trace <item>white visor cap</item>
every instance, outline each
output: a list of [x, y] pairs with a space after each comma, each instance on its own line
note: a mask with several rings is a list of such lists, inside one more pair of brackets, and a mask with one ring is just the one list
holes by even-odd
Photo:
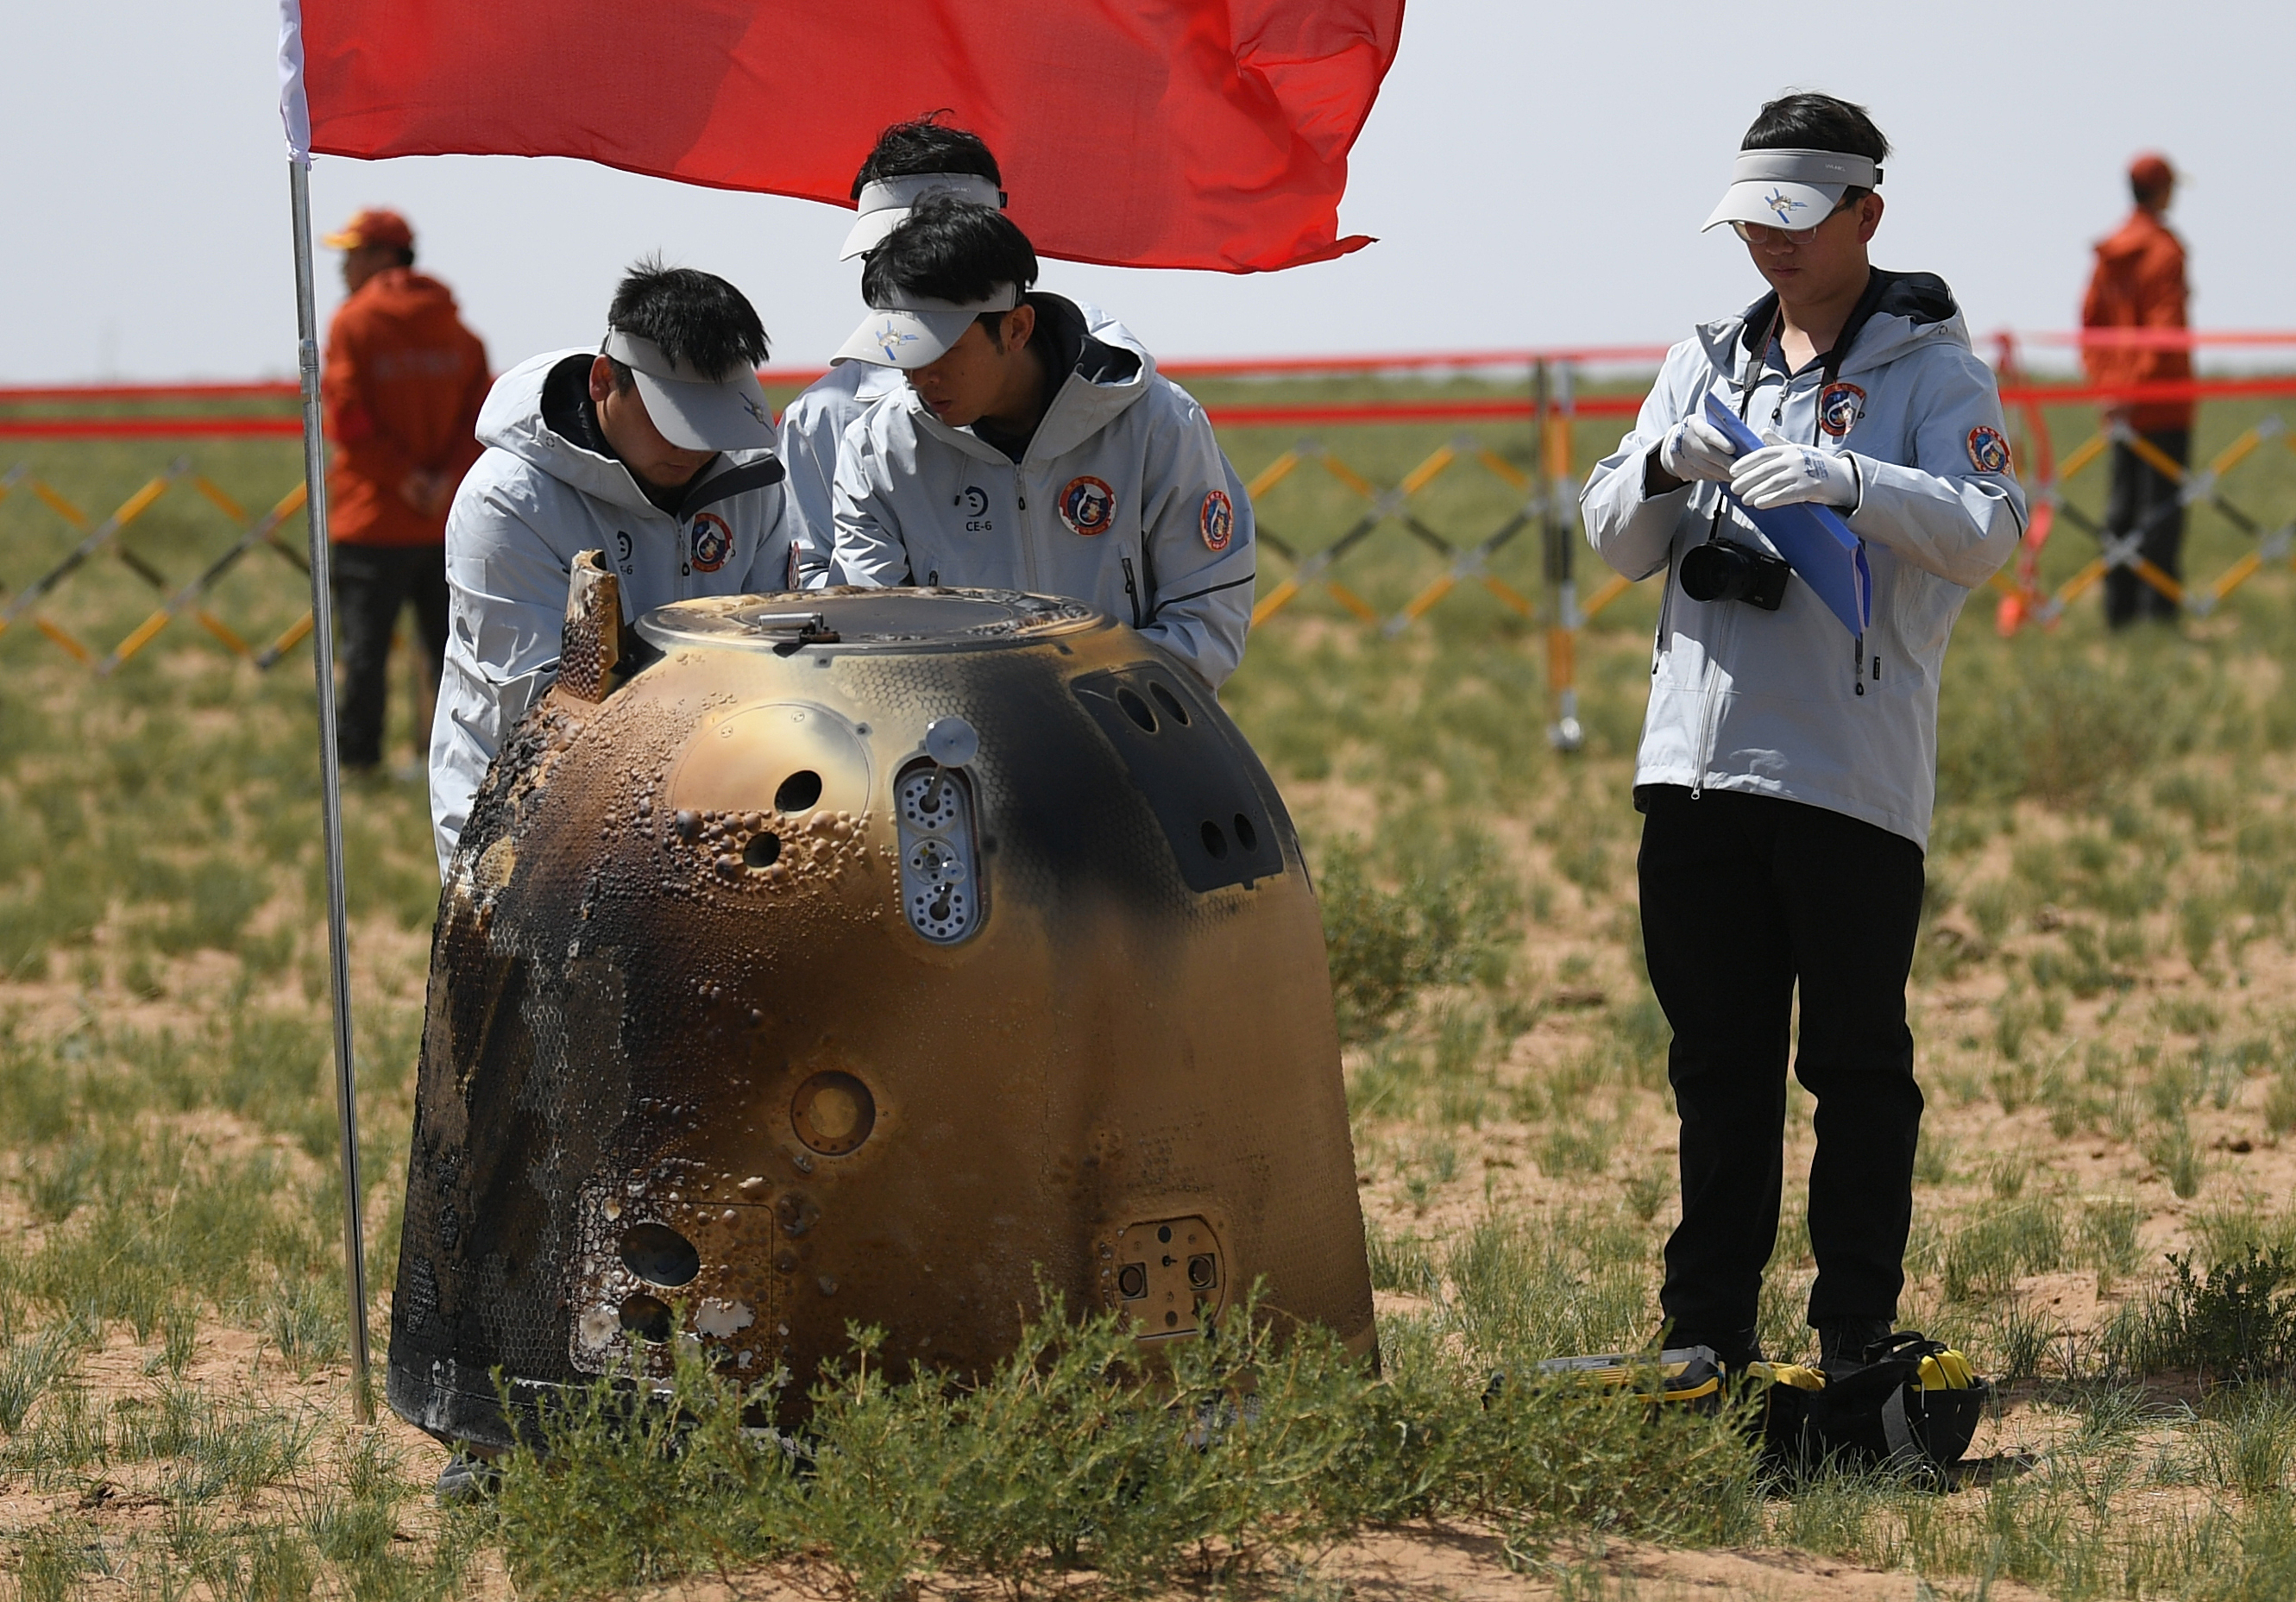
[[1005, 192], [986, 177], [966, 173], [943, 173], [910, 176], [874, 182], [865, 186], [856, 204], [859, 213], [840, 249], [840, 260], [850, 260], [875, 249], [926, 193], [947, 192], [968, 201], [1001, 209], [1005, 206]]
[[610, 330], [603, 352], [632, 370], [636, 387], [653, 425], [669, 443], [683, 449], [726, 451], [771, 446], [776, 442], [772, 413], [755, 372], [743, 364], [722, 377], [714, 377], [669, 357], [656, 343], [619, 330]]
[[1702, 227], [1702, 233], [1727, 223], [1750, 223], [1792, 230], [1812, 229], [1833, 213], [1849, 187], [1876, 188], [1883, 172], [1870, 158], [1849, 153], [1800, 149], [1742, 150], [1734, 164], [1733, 181], [1723, 199]]
[[1021, 287], [1008, 282], [979, 302], [959, 303], [893, 291], [887, 296], [888, 304], [875, 308], [831, 360], [833, 366], [852, 360], [912, 372], [936, 361], [958, 341], [980, 315], [1011, 311], [1021, 303]]

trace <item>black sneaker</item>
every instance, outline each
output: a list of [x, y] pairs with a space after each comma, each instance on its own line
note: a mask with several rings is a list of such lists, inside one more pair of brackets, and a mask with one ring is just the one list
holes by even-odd
[[1891, 1336], [1894, 1320], [1886, 1319], [1844, 1319], [1827, 1320], [1816, 1326], [1820, 1349], [1818, 1366], [1830, 1378], [1839, 1378], [1866, 1365], [1869, 1348]]

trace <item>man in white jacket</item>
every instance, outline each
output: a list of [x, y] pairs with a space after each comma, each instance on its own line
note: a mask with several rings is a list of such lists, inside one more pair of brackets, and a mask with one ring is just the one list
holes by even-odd
[[443, 877], [484, 776], [510, 729], [555, 678], [572, 559], [582, 551], [601, 550], [619, 576], [625, 619], [680, 600], [797, 588], [791, 531], [770, 413], [754, 372], [768, 348], [759, 317], [737, 288], [713, 274], [644, 261], [630, 269], [612, 298], [603, 349], [561, 351], [529, 359], [496, 380], [480, 413], [477, 437], [488, 448], [461, 484], [447, 520], [446, 552], [451, 626], [430, 748], [430, 794], [436, 842]]
[[903, 370], [909, 381], [849, 428], [840, 446], [835, 486], [835, 564], [841, 581], [860, 585], [935, 584], [1015, 588], [1085, 601], [1130, 624], [1216, 689], [1240, 662], [1251, 603], [1255, 554], [1250, 509], [1199, 405], [1156, 371], [1149, 354], [1111, 323], [1090, 328], [1074, 302], [1031, 290], [1037, 262], [1025, 234], [996, 208], [929, 193], [868, 257], [863, 297], [875, 309], [836, 357]]
[[[858, 214], [840, 250], [841, 262], [862, 257], [876, 248], [925, 192], [945, 192], [1001, 208], [1005, 200], [1000, 170], [992, 152], [976, 135], [940, 120], [938, 114], [887, 127], [856, 175], [852, 192]], [[787, 469], [790, 505], [804, 533], [800, 560], [808, 586], [832, 582], [829, 560], [833, 536], [833, 483], [839, 445], [845, 429], [878, 398], [903, 388], [900, 369], [862, 362], [840, 363], [791, 402], [780, 421], [780, 452]]]
[[[1682, 1222], [1668, 1242], [1661, 1303], [1675, 1344], [1708, 1344], [1734, 1366], [1754, 1360], [1760, 1279], [1778, 1230], [1785, 1069], [1797, 988], [1801, 1009], [1796, 1075], [1817, 1099], [1808, 1221], [1819, 1272], [1807, 1309], [1824, 1366], [1840, 1372], [1892, 1328], [1900, 1288], [1921, 1108], [1904, 998], [1919, 917], [1934, 784], [1939, 670], [1964, 599], [2013, 552], [2024, 524], [1997, 391], [1941, 280], [1870, 267], [1886, 141], [1862, 109], [1822, 94], [1800, 94], [1767, 104], [1743, 142], [1730, 190], [1706, 225], [1733, 225], [1772, 292], [1673, 348], [1631, 434], [1591, 474], [1581, 500], [1588, 538], [1610, 566], [1631, 578], [1666, 574], [1634, 795], [1645, 821], [1638, 873], [1648, 972], [1674, 1032], [1669, 1067], [1681, 1119]], [[1865, 544], [1874, 589], [1871, 626], [1854, 635], [1799, 576], [1787, 577], [1742, 506], [1831, 505]], [[1712, 395], [1767, 443], [1743, 454], [1701, 412]]]

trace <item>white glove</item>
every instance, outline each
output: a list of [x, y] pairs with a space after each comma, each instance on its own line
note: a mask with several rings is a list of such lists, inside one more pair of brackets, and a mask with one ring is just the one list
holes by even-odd
[[1685, 482], [1702, 479], [1726, 483], [1732, 480], [1736, 447], [1728, 437], [1702, 416], [1694, 413], [1677, 423], [1661, 440], [1658, 465], [1672, 478]]
[[1861, 494], [1857, 472], [1850, 455], [1790, 443], [1774, 430], [1764, 430], [1765, 447], [1737, 460], [1730, 481], [1732, 493], [1751, 510], [1767, 510], [1799, 503], [1816, 503], [1844, 509], [1857, 505]]

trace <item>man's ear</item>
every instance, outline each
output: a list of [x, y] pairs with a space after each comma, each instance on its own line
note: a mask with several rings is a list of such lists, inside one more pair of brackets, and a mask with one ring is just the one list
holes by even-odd
[[615, 390], [615, 380], [611, 362], [606, 356], [600, 354], [594, 357], [588, 376], [588, 394], [594, 404], [603, 404]]
[[1870, 242], [1874, 236], [1885, 208], [1885, 203], [1878, 192], [1870, 192], [1860, 200], [1858, 233], [1861, 243]]
[[1007, 350], [1025, 346], [1031, 338], [1036, 320], [1036, 308], [1024, 303], [1004, 315], [1002, 331]]

